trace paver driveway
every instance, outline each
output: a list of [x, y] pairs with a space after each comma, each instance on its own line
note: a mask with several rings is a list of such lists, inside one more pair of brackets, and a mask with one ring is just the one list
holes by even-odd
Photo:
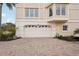
[[22, 55], [20, 56], [24, 55], [28, 56], [26, 55], [33, 56], [51, 56], [56, 55], [54, 56], [62, 55], [60, 56], [65, 55], [67, 56], [72, 55], [79, 55], [79, 42], [69, 42], [56, 39], [52, 38], [28, 38], [24, 39], [20, 39], [6, 42], [0, 42], [0, 55], [10, 55], [8, 56], [15, 55], [19, 55], [17, 56]]

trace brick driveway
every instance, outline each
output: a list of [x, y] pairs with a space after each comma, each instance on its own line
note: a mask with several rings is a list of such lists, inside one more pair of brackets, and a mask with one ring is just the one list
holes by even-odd
[[79, 42], [69, 42], [56, 39], [52, 38], [27, 38], [25, 39], [20, 39], [6, 42], [0, 42], [0, 55], [6, 55], [13, 56], [17, 55], [15, 56], [19, 55], [17, 56], [22, 55], [20, 56], [25, 55], [28, 56], [26, 55], [33, 56], [59, 56], [60, 54], [60, 56], [64, 55], [68, 56], [75, 55], [79, 55]]

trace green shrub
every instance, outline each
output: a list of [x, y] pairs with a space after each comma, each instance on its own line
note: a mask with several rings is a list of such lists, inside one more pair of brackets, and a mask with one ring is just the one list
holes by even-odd
[[74, 32], [74, 39], [77, 41], [79, 41], [79, 29], [76, 29]]
[[0, 39], [2, 35], [2, 29], [0, 27]]
[[79, 37], [77, 37], [73, 38], [77, 41], [79, 41]]
[[58, 38], [59, 36], [59, 34], [57, 32], [55, 37]]
[[57, 32], [56, 37], [57, 38], [62, 39], [63, 36], [58, 34]]
[[14, 24], [8, 23], [7, 24], [3, 24], [1, 28], [0, 29], [0, 41], [8, 41], [16, 39], [14, 38], [16, 31]]
[[75, 34], [79, 33], [79, 29], [77, 29], [74, 31], [74, 35]]
[[13, 37], [12, 33], [9, 32], [5, 33], [7, 32], [3, 32], [0, 40], [2, 41], [6, 41], [13, 40]]
[[73, 36], [69, 36], [65, 37], [65, 40], [70, 41], [76, 41]]
[[61, 35], [57, 38], [62, 39], [64, 37]]
[[64, 36], [60, 35], [60, 36], [56, 38], [67, 41], [76, 41], [74, 38], [74, 36]]

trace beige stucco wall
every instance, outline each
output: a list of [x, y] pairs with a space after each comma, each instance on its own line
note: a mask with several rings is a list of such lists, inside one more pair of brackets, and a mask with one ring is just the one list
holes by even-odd
[[[57, 23], [55, 24], [56, 32], [57, 33], [61, 35], [66, 36], [73, 35], [75, 30], [78, 28], [79, 28], [79, 22], [69, 22], [65, 23]], [[67, 31], [63, 31], [63, 25], [68, 25], [68, 30]]]
[[[28, 17], [25, 17], [25, 8], [38, 8], [39, 10], [39, 16], [34, 18], [36, 19], [40, 18], [38, 19], [47, 18], [48, 16], [48, 8], [47, 10], [46, 6], [50, 5], [46, 3], [29, 3], [23, 4], [25, 3], [21, 4], [16, 4], [16, 12], [17, 10], [16, 15], [17, 20], [18, 19], [22, 19], [20, 18], [25, 19], [29, 20], [28, 19]], [[44, 19], [44, 20], [45, 20], [46, 19]]]
[[79, 3], [72, 3], [74, 4], [69, 4], [69, 19], [72, 20], [79, 20]]
[[[27, 4], [18, 4], [16, 5], [16, 24], [17, 26], [21, 26], [21, 25], [24, 26], [24, 25], [27, 21], [26, 21], [26, 18], [28, 20], [30, 19], [30, 20], [36, 20], [37, 21], [37, 20], [50, 20], [50, 19], [53, 20], [53, 17], [51, 17], [50, 18], [48, 17], [49, 13], [48, 13], [48, 8], [45, 7], [48, 6], [49, 4], [45, 4], [45, 3], [42, 4], [42, 3], [40, 4], [40, 3], [37, 3], [37, 4], [35, 3], [35, 4], [34, 3], [30, 3], [31, 4], [27, 3]], [[60, 17], [55, 15], [54, 16], [57, 21], [59, 19], [60, 20], [62, 18], [63, 21], [65, 19], [67, 18], [67, 22], [64, 23], [64, 22], [62, 23], [62, 22], [51, 22], [51, 25], [53, 25], [55, 29], [56, 33], [59, 33], [60, 35], [64, 35], [64, 36], [72, 35], [74, 31], [76, 28], [79, 28], [79, 4], [77, 4], [75, 3], [75, 4], [72, 3], [72, 4], [71, 3], [70, 4], [68, 4], [69, 11], [67, 9], [68, 15], [65, 17], [62, 18], [62, 16]], [[25, 8], [39, 8], [39, 17], [36, 18], [27, 18], [27, 17], [25, 17], [25, 14], [24, 13], [25, 13]], [[65, 24], [68, 25], [68, 31], [63, 31], [63, 28], [62, 29], [63, 25], [65, 25]], [[59, 19], [60, 18], [60, 19]]]
[[[61, 35], [68, 36], [69, 35], [73, 35], [75, 29], [76, 30], [78, 27], [79, 29], [79, 4], [77, 3], [71, 3], [73, 4], [69, 4], [69, 18], [67, 22], [65, 23], [56, 23], [56, 26], [57, 30], [56, 28], [57, 33], [59, 33]], [[64, 24], [68, 25], [68, 31], [63, 31], [62, 29], [64, 28], [62, 28]]]
[[[46, 8], [48, 5], [52, 3], [20, 3], [20, 4], [16, 4], [16, 18], [22, 18], [22, 19], [24, 18], [27, 19], [27, 17], [25, 17], [25, 8], [38, 8], [39, 9], [39, 17], [36, 17], [41, 19], [41, 18], [45, 18], [46, 19], [46, 18], [50, 18], [48, 16], [49, 15], [49, 11], [47, 10], [51, 7], [53, 8], [53, 6], [50, 6], [49, 8]], [[76, 20], [79, 19], [79, 16], [78, 15], [79, 15], [79, 4], [78, 3], [73, 3], [72, 4], [71, 3], [66, 6], [69, 6], [69, 11], [68, 10], [66, 10], [67, 15], [65, 17], [64, 16], [57, 16], [57, 15], [54, 15], [54, 17], [51, 18], [55, 18], [58, 19], [59, 17], [60, 19], [69, 18], [69, 19], [74, 20], [75, 18]], [[53, 4], [52, 4], [53, 5]], [[67, 7], [68, 8], [68, 7]], [[68, 15], [69, 14], [69, 15]], [[68, 16], [69, 16], [69, 17]]]

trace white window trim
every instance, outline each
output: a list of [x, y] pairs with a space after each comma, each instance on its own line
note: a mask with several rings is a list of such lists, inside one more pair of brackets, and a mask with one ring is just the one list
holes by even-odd
[[[24, 16], [27, 18], [38, 18], [39, 16], [39, 8], [31, 8], [25, 8], [25, 13], [26, 11], [26, 9], [30, 10], [29, 11], [28, 14], [29, 12], [29, 16], [25, 16], [27, 15]], [[38, 16], [36, 17], [35, 14], [35, 10], [33, 10], [33, 17], [30, 16], [31, 13], [30, 12], [31, 9], [38, 9]]]
[[67, 26], [67, 30], [63, 30], [63, 27], [63, 26], [65, 26], [65, 25], [64, 24], [62, 27], [62, 31], [64, 32], [68, 32], [68, 26], [67, 24], [66, 27]]
[[30, 9], [28, 7], [29, 11], [29, 16], [27, 17], [30, 17]]
[[64, 32], [68, 32], [68, 30], [61, 30]]
[[[66, 16], [66, 14], [67, 12], [66, 12], [66, 6], [65, 6], [65, 15], [62, 15], [62, 7], [63, 7], [62, 4], [61, 4], [58, 6], [60, 8], [60, 15], [57, 15], [57, 13], [56, 13], [57, 16]], [[56, 9], [57, 9], [57, 5], [56, 5]], [[57, 11], [56, 12], [57, 12]]]
[[36, 17], [35, 14], [35, 10], [33, 10], [33, 14], [35, 15], [32, 16]]

